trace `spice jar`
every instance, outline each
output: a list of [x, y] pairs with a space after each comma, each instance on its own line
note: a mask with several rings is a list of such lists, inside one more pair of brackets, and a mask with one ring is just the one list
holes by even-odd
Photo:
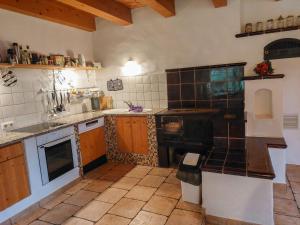
[[257, 22], [256, 25], [256, 31], [258, 32], [263, 31], [263, 23], [261, 22]]
[[280, 29], [284, 28], [284, 19], [281, 15], [277, 20], [277, 28]]
[[267, 20], [266, 26], [266, 30], [269, 30], [274, 29], [274, 20], [272, 19], [268, 19], [270, 20]]
[[247, 23], [245, 26], [245, 33], [249, 33], [252, 32], [252, 23]]
[[294, 16], [291, 15], [287, 17], [286, 20], [286, 27], [290, 27], [294, 26]]

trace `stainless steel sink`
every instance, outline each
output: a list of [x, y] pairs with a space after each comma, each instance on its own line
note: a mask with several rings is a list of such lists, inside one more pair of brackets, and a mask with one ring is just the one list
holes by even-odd
[[26, 127], [15, 129], [11, 131], [14, 132], [23, 132], [34, 133], [38, 132], [52, 128], [58, 127], [66, 124], [62, 123], [52, 122], [45, 122], [43, 123], [37, 124]]

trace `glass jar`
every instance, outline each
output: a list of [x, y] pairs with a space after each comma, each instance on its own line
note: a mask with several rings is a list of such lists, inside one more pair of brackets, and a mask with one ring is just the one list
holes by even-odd
[[260, 32], [263, 31], [263, 23], [261, 22], [257, 22], [256, 25], [256, 32]]
[[280, 29], [284, 28], [284, 19], [281, 15], [277, 20], [277, 28]]
[[268, 19], [270, 20], [267, 20], [266, 26], [266, 30], [269, 30], [274, 29], [274, 20], [272, 19]]
[[287, 17], [286, 20], [286, 27], [290, 27], [294, 26], [294, 16], [291, 15]]
[[249, 33], [253, 31], [252, 28], [252, 23], [247, 23], [245, 26], [245, 33]]

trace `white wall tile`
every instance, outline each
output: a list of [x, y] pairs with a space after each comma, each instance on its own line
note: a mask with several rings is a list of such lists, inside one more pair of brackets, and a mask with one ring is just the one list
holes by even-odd
[[137, 100], [140, 101], [144, 101], [145, 100], [144, 97], [144, 93], [137, 93]]
[[152, 92], [152, 100], [159, 100], [159, 92]]
[[150, 92], [151, 90], [151, 84], [144, 84], [143, 87], [144, 85], [143, 89], [144, 87], [144, 92]]
[[143, 84], [136, 84], [136, 92], [144, 92], [144, 88]]
[[24, 93], [22, 92], [18, 93], [13, 93], [12, 95], [13, 99], [13, 103], [16, 104], [20, 104], [24, 103]]
[[1, 94], [0, 97], [0, 101], [2, 106], [6, 106], [14, 104], [13, 103], [13, 99], [12, 94]]
[[34, 102], [35, 101], [34, 92], [30, 91], [32, 92], [24, 92], [24, 102], [26, 103], [30, 102]]

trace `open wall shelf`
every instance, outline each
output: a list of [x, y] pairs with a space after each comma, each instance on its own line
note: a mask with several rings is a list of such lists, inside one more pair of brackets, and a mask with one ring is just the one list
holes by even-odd
[[100, 70], [100, 69], [93, 67], [66, 67], [50, 65], [31, 64], [14, 64], [4, 63], [0, 63], [0, 69], [8, 68], [12, 68], [29, 69], [36, 69], [53, 70], [62, 70], [66, 69], [79, 70]]
[[261, 76], [257, 75], [251, 76], [246, 76], [241, 79], [244, 80], [246, 81], [249, 80], [255, 80], [270, 79], [278, 79], [283, 78], [286, 76], [283, 74], [275, 74], [271, 75]]
[[272, 33], [283, 32], [295, 30], [299, 30], [300, 28], [300, 26], [291, 26], [293, 27], [281, 28], [277, 29], [273, 29], [262, 31], [254, 32], [244, 33], [236, 34], [235, 37], [238, 38], [246, 37], [250, 36], [254, 36], [259, 35]]

